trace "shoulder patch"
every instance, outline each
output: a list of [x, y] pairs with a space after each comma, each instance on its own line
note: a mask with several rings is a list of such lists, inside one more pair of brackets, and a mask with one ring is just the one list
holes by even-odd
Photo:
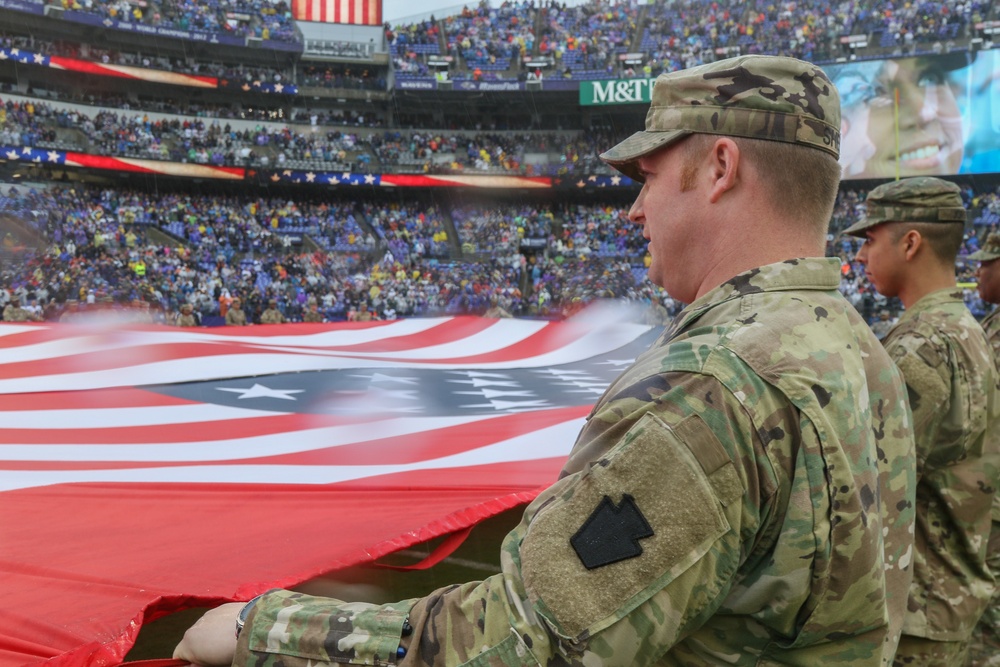
[[581, 527], [570, 539], [571, 545], [586, 568], [593, 569], [642, 555], [643, 550], [638, 540], [655, 536], [654, 532], [631, 495], [625, 493], [617, 506], [606, 494]]
[[672, 427], [652, 413], [646, 413], [600, 462], [577, 474], [555, 499], [536, 513], [519, 549], [525, 586], [534, 608], [562, 638], [577, 639], [595, 634], [656, 595], [708, 555], [735, 552], [738, 538], [727, 517], [725, 508], [743, 495], [742, 484], [733, 464], [716, 436], [700, 417], [692, 415]]

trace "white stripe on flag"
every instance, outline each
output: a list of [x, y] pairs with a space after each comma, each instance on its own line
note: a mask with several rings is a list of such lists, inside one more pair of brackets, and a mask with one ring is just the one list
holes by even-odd
[[35, 471], [4, 475], [0, 480], [0, 491], [67, 483], [119, 482], [124, 483], [193, 483], [328, 484], [402, 472], [473, 466], [566, 457], [585, 419], [577, 419], [470, 451], [437, 459], [394, 465], [364, 466], [303, 466], [239, 465], [150, 468], [138, 468], [123, 470]]

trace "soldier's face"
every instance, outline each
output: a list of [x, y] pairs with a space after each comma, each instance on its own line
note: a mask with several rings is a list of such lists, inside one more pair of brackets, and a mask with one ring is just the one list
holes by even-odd
[[865, 241], [855, 259], [864, 266], [864, 271], [870, 282], [880, 294], [889, 297], [897, 296], [903, 281], [902, 270], [905, 265], [905, 248], [901, 239], [896, 240], [890, 224], [881, 224], [866, 230]]
[[977, 270], [976, 274], [978, 282], [978, 291], [981, 298], [986, 302], [995, 304], [1000, 303], [1000, 258], [981, 262]]
[[652, 259], [647, 275], [651, 282], [664, 288], [672, 297], [688, 303], [694, 300], [697, 290], [697, 274], [691, 268], [698, 265], [694, 254], [700, 245], [695, 214], [698, 208], [695, 178], [688, 154], [679, 143], [639, 160], [639, 168], [645, 179], [643, 187], [629, 212], [629, 219], [642, 227], [642, 235], [648, 242], [648, 250]]

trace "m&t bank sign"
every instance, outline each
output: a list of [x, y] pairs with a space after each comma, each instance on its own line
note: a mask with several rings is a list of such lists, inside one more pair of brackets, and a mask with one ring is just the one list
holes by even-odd
[[651, 97], [651, 92], [655, 79], [649, 78], [636, 79], [581, 82], [579, 89], [580, 106], [640, 103], [649, 104]]

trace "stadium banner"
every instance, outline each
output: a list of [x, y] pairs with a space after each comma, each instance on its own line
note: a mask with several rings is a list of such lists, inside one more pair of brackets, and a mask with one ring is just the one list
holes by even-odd
[[497, 80], [483, 81], [461, 80], [446, 80], [439, 81], [433, 78], [397, 78], [394, 83], [394, 88], [404, 90], [451, 90], [469, 92], [509, 92], [530, 90], [563, 91], [569, 91], [576, 90], [581, 84], [576, 81], [559, 79], [524, 82], [513, 80]]
[[400, 79], [396, 78], [394, 87], [405, 90], [434, 90], [437, 88], [435, 78], [412, 78]]
[[579, 83], [579, 102], [581, 106], [633, 104], [649, 104], [651, 99], [651, 91], [655, 79], [649, 78], [635, 78], [637, 79], [588, 81]]
[[382, 0], [292, 0], [292, 17], [298, 21], [358, 25], [382, 26]]
[[635, 184], [631, 179], [618, 174], [613, 175], [547, 176], [524, 176], [513, 174], [484, 174], [471, 171], [446, 174], [375, 174], [365, 173], [289, 170], [270, 172], [247, 171], [248, 178], [258, 178], [262, 182], [325, 186], [412, 187], [463, 187], [501, 189], [575, 188], [579, 189], [629, 187]]
[[[73, 10], [66, 10], [63, 15], [64, 19], [73, 22], [143, 35], [170, 38], [228, 46], [246, 47], [246, 37], [150, 25], [108, 18], [85, 12]], [[301, 52], [303, 46], [299, 43], [270, 40], [260, 40], [259, 48], [284, 51]]]
[[76, 167], [114, 171], [119, 172], [123, 171], [193, 178], [236, 180], [244, 180], [247, 171], [240, 167], [233, 167], [172, 162], [131, 158], [121, 158], [58, 150], [25, 146], [0, 146], [0, 157], [7, 160], [38, 165]]
[[119, 665], [144, 625], [171, 612], [248, 598], [273, 587], [288, 587], [458, 531], [526, 502], [554, 481], [591, 407], [614, 377], [661, 332], [637, 322], [638, 312], [596, 309], [564, 322], [454, 317], [329, 324], [295, 324], [207, 329], [128, 324], [115, 320], [46, 324], [0, 324], [0, 518], [4, 605], [0, 615], [0, 667], [42, 663], [50, 667]]
[[840, 92], [842, 100], [842, 124], [841, 161], [843, 178], [848, 179], [991, 173], [1000, 172], [1000, 88], [997, 84], [997, 73], [1000, 69], [1000, 51], [993, 50], [907, 58], [861, 61], [823, 66]]
[[294, 96], [298, 94], [298, 86], [294, 84], [277, 82], [273, 83], [258, 80], [248, 81], [236, 81], [225, 79], [220, 79], [217, 86], [222, 89], [236, 89], [246, 92], [281, 94]]
[[259, 80], [249, 81], [234, 81], [208, 76], [178, 73], [161, 70], [124, 65], [110, 64], [57, 56], [51, 56], [15, 47], [0, 47], [0, 61], [12, 61], [23, 64], [76, 72], [91, 75], [133, 79], [160, 84], [202, 88], [222, 88], [237, 89], [247, 92], [293, 95], [298, 95], [298, 87], [294, 84], [264, 82]]
[[98, 63], [91, 61], [42, 54], [15, 47], [7, 48], [0, 47], [0, 61], [13, 61], [22, 64], [76, 72], [91, 75], [133, 79], [168, 85], [175, 85], [202, 88], [218, 88], [218, 81], [215, 77], [177, 73], [160, 70], [123, 65]]
[[45, 5], [37, 2], [30, 2], [23, 0], [0, 0], [0, 9], [10, 9], [22, 12], [43, 15]]

